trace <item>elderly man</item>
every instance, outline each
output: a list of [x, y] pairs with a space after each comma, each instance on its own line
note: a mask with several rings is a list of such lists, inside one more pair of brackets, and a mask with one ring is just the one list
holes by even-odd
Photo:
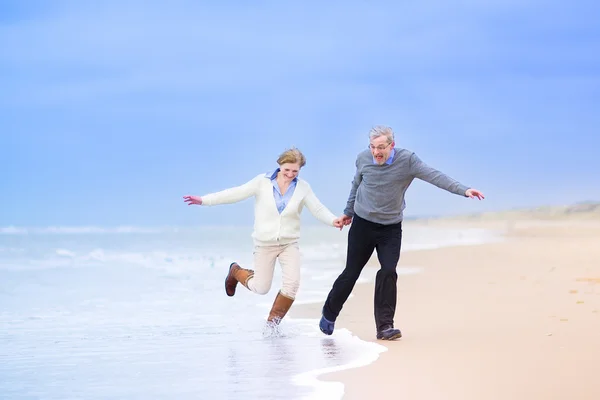
[[324, 304], [319, 325], [322, 332], [328, 335], [333, 333], [335, 322], [351, 292], [362, 270], [376, 249], [381, 267], [376, 276], [374, 302], [377, 339], [388, 340], [399, 339], [402, 335], [399, 329], [394, 328], [394, 319], [397, 295], [397, 277], [396, 268], [400, 255], [402, 232], [403, 211], [405, 207], [404, 194], [414, 178], [418, 178], [457, 195], [480, 199], [485, 198], [480, 191], [468, 187], [427, 165], [414, 153], [408, 150], [395, 147], [394, 134], [390, 127], [378, 126], [369, 131], [370, 141], [369, 149], [358, 154], [356, 161], [356, 171], [344, 214], [337, 219], [347, 225], [352, 222], [348, 235], [347, 257], [345, 269], [336, 280]]

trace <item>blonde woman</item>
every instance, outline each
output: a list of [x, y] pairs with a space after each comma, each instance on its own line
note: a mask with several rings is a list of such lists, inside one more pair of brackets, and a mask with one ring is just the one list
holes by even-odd
[[211, 206], [235, 203], [251, 197], [255, 197], [254, 216], [254, 229], [252, 235], [254, 243], [254, 270], [243, 268], [235, 262], [230, 265], [229, 272], [225, 280], [225, 291], [228, 296], [234, 296], [238, 282], [254, 293], [264, 295], [271, 289], [275, 263], [278, 258], [282, 269], [282, 284], [266, 321], [276, 325], [284, 318], [294, 301], [300, 284], [300, 253], [298, 244], [300, 233], [300, 215], [305, 206], [316, 218], [325, 224], [342, 229], [344, 224], [322, 204], [313, 192], [309, 184], [298, 177], [300, 170], [306, 163], [305, 157], [300, 150], [293, 148], [282, 153], [277, 160], [279, 167], [274, 172], [258, 175], [243, 185], [202, 196], [184, 196], [184, 201], [189, 205], [198, 205]]

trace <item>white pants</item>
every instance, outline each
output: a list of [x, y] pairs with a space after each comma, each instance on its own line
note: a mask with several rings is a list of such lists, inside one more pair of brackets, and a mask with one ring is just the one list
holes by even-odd
[[298, 242], [283, 245], [263, 246], [254, 246], [254, 277], [248, 281], [248, 288], [252, 291], [258, 294], [266, 294], [271, 288], [276, 260], [278, 259], [282, 269], [282, 280], [281, 293], [287, 297], [294, 299], [298, 290], [300, 282], [300, 254]]

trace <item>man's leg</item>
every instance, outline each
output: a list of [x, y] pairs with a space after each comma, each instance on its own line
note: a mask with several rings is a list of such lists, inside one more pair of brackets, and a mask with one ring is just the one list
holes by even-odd
[[385, 226], [379, 226], [376, 233], [376, 248], [378, 257], [381, 267], [376, 276], [374, 302], [374, 311], [377, 333], [394, 326], [394, 317], [396, 308], [397, 294], [397, 274], [396, 269], [400, 256], [402, 233], [402, 227], [401, 222], [397, 224]]
[[346, 266], [344, 270], [338, 277], [329, 293], [323, 308], [323, 316], [329, 321], [334, 322], [337, 318], [345, 302], [348, 298], [362, 270], [371, 256], [375, 248], [375, 243], [373, 235], [374, 224], [355, 215], [348, 234], [347, 255]]

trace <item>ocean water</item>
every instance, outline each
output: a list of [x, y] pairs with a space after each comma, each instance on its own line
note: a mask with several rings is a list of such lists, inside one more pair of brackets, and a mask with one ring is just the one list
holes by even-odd
[[[281, 282], [281, 274], [277, 263], [273, 286], [267, 295], [259, 296], [240, 286], [232, 299], [224, 294], [223, 281], [230, 263], [235, 260], [245, 267], [252, 268], [252, 244], [249, 227], [163, 228], [159, 229], [70, 227], [26, 228], [0, 227], [0, 399], [7, 399], [308, 399], [340, 399], [344, 389], [342, 383], [319, 381], [321, 373], [370, 364], [386, 349], [378, 344], [362, 341], [347, 330], [339, 329], [329, 338], [319, 331], [317, 319], [302, 320], [286, 317], [277, 330], [265, 330], [265, 319]], [[304, 227], [301, 249], [303, 261], [301, 286], [296, 303], [322, 303], [335, 278], [343, 270], [347, 232], [323, 227]], [[481, 230], [444, 230], [406, 225], [404, 229], [403, 251], [453, 245], [475, 244], [499, 239], [495, 233]], [[364, 270], [361, 281], [373, 280], [374, 271]], [[409, 266], [398, 269], [399, 274], [420, 272]]]

